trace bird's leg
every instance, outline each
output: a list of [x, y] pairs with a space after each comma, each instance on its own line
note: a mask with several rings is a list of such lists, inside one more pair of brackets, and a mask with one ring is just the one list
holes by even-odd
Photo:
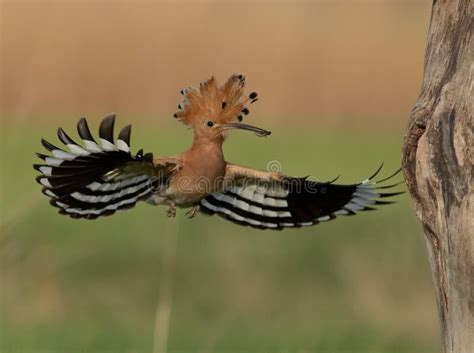
[[191, 219], [195, 217], [198, 213], [200, 209], [200, 206], [198, 205], [194, 205], [191, 209], [186, 212], [186, 216]]
[[176, 207], [175, 203], [170, 203], [169, 207], [167, 211], [167, 216], [171, 218], [174, 218], [176, 215]]

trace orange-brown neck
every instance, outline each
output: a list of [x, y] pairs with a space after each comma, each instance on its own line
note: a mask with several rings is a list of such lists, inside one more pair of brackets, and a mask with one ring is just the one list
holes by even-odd
[[217, 139], [206, 136], [195, 135], [193, 143], [190, 149], [186, 153], [187, 164], [192, 166], [197, 175], [204, 175], [209, 176], [222, 174], [225, 164], [224, 155], [222, 147], [223, 139]]
[[222, 143], [215, 141], [211, 141], [201, 138], [196, 138], [193, 143], [190, 149], [182, 155], [183, 166], [180, 170], [177, 176], [178, 185], [184, 184], [188, 185], [187, 191], [179, 193], [183, 202], [191, 203], [196, 202], [205, 195], [210, 193], [219, 191], [223, 182], [219, 182], [225, 175], [226, 165], [222, 148]]

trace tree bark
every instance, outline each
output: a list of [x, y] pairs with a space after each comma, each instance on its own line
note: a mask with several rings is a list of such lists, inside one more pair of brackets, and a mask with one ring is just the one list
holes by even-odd
[[474, 155], [474, 129], [473, 122], [474, 104], [473, 87], [474, 65], [474, 0], [434, 0], [425, 58], [424, 76], [419, 97], [411, 112], [403, 149], [402, 165], [408, 188], [414, 202], [415, 211], [423, 226], [436, 291], [444, 349], [445, 353], [474, 353], [474, 197], [473, 193], [474, 173], [473, 165]]

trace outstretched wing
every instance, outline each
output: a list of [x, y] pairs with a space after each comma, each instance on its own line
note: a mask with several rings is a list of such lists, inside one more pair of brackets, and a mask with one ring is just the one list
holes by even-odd
[[98, 144], [93, 138], [85, 118], [80, 119], [77, 126], [78, 133], [83, 141], [83, 146], [79, 145], [66, 134], [62, 129], [58, 129], [58, 138], [67, 146], [68, 151], [61, 149], [42, 139], [43, 145], [52, 155], [37, 154], [39, 158], [44, 159], [44, 164], [35, 164], [34, 168], [42, 174], [36, 178], [43, 187], [42, 192], [51, 198], [50, 204], [59, 209], [59, 213], [68, 215], [74, 218], [81, 218], [94, 219], [100, 216], [111, 215], [117, 211], [131, 208], [139, 201], [150, 197], [152, 193], [165, 183], [172, 170], [169, 165], [155, 166], [152, 154], [144, 154], [141, 149], [135, 156], [130, 153], [130, 140], [131, 126], [127, 125], [120, 131], [116, 144], [113, 137], [115, 115], [112, 114], [104, 119], [100, 125]]
[[382, 166], [369, 178], [360, 183], [348, 185], [338, 185], [333, 182], [317, 182], [305, 178], [279, 177], [273, 173], [261, 172], [242, 167], [232, 166], [232, 170], [228, 174], [232, 182], [224, 192], [212, 194], [201, 201], [201, 210], [208, 214], [217, 214], [235, 223], [261, 229], [278, 229], [310, 226], [342, 216], [354, 215], [359, 211], [375, 210], [374, 206], [394, 203], [386, 199], [404, 193], [402, 192], [384, 192], [400, 184], [386, 185], [386, 182], [399, 173], [400, 170], [385, 179], [374, 181]]

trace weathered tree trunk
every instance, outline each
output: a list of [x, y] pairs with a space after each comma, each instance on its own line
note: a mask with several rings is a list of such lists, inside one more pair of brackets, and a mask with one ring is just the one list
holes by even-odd
[[474, 195], [473, 191], [474, 175], [474, 128], [473, 124], [474, 104], [473, 84], [474, 68], [474, 0], [434, 0], [425, 58], [424, 77], [420, 95], [411, 113], [403, 151], [403, 169], [408, 187], [414, 202], [415, 211], [423, 226], [436, 289], [440, 321], [445, 352], [474, 353]]

